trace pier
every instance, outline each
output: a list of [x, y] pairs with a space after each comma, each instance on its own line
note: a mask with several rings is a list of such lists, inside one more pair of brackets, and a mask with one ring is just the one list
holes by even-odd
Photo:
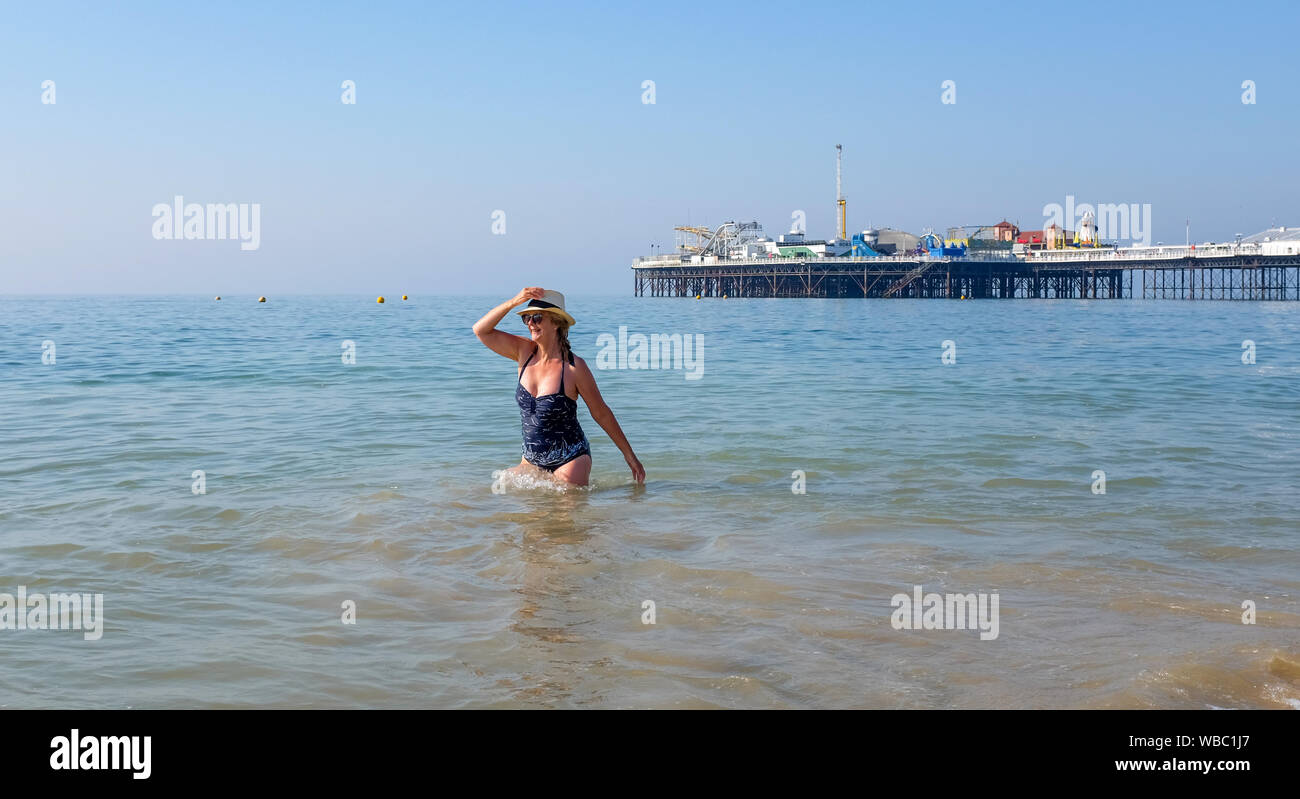
[[915, 298], [1164, 299], [1264, 301], [1277, 300], [1300, 301], [1300, 254], [1266, 255], [1249, 243], [1148, 248], [1038, 251], [1019, 256], [1007, 253], [944, 257], [912, 256], [771, 258], [736, 259], [677, 255], [642, 257], [633, 263], [635, 297], [700, 297]]

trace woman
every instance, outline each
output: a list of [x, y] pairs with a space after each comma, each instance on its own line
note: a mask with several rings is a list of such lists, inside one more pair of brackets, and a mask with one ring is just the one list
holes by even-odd
[[[567, 337], [568, 328], [577, 322], [564, 308], [564, 296], [558, 292], [529, 287], [492, 310], [472, 327], [476, 337], [489, 349], [516, 362], [519, 370], [516, 398], [520, 408], [523, 433], [523, 461], [510, 472], [523, 472], [535, 466], [572, 485], [587, 486], [592, 464], [589, 444], [577, 420], [577, 395], [584, 397], [592, 417], [620, 449], [637, 483], [644, 483], [645, 472], [611, 411], [601, 397], [593, 375], [584, 360], [573, 355]], [[529, 331], [529, 339], [494, 329], [509, 311], [527, 300], [529, 305], [518, 311]]]

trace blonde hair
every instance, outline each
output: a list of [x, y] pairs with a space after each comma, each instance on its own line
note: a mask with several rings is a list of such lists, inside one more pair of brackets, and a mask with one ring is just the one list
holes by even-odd
[[557, 335], [562, 351], [562, 360], [567, 360], [570, 364], [574, 364], [574, 356], [568, 339], [567, 332], [569, 326], [567, 322], [556, 315], [552, 315], [555, 320], [557, 327]]

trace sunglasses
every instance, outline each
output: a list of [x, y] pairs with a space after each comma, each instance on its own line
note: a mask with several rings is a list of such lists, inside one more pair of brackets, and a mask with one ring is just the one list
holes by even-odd
[[525, 324], [533, 323], [540, 324], [545, 315], [540, 313], [536, 313], [534, 314], [527, 314], [521, 315], [521, 318]]

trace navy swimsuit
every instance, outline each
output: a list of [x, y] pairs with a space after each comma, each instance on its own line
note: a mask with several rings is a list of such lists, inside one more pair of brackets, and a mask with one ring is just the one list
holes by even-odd
[[520, 371], [516, 395], [520, 409], [523, 437], [523, 457], [530, 463], [544, 470], [551, 471], [583, 455], [590, 455], [589, 443], [578, 422], [576, 400], [568, 398], [564, 390], [564, 371], [562, 363], [560, 388], [557, 393], [534, 398], [522, 384], [522, 375], [535, 354], [535, 349]]

